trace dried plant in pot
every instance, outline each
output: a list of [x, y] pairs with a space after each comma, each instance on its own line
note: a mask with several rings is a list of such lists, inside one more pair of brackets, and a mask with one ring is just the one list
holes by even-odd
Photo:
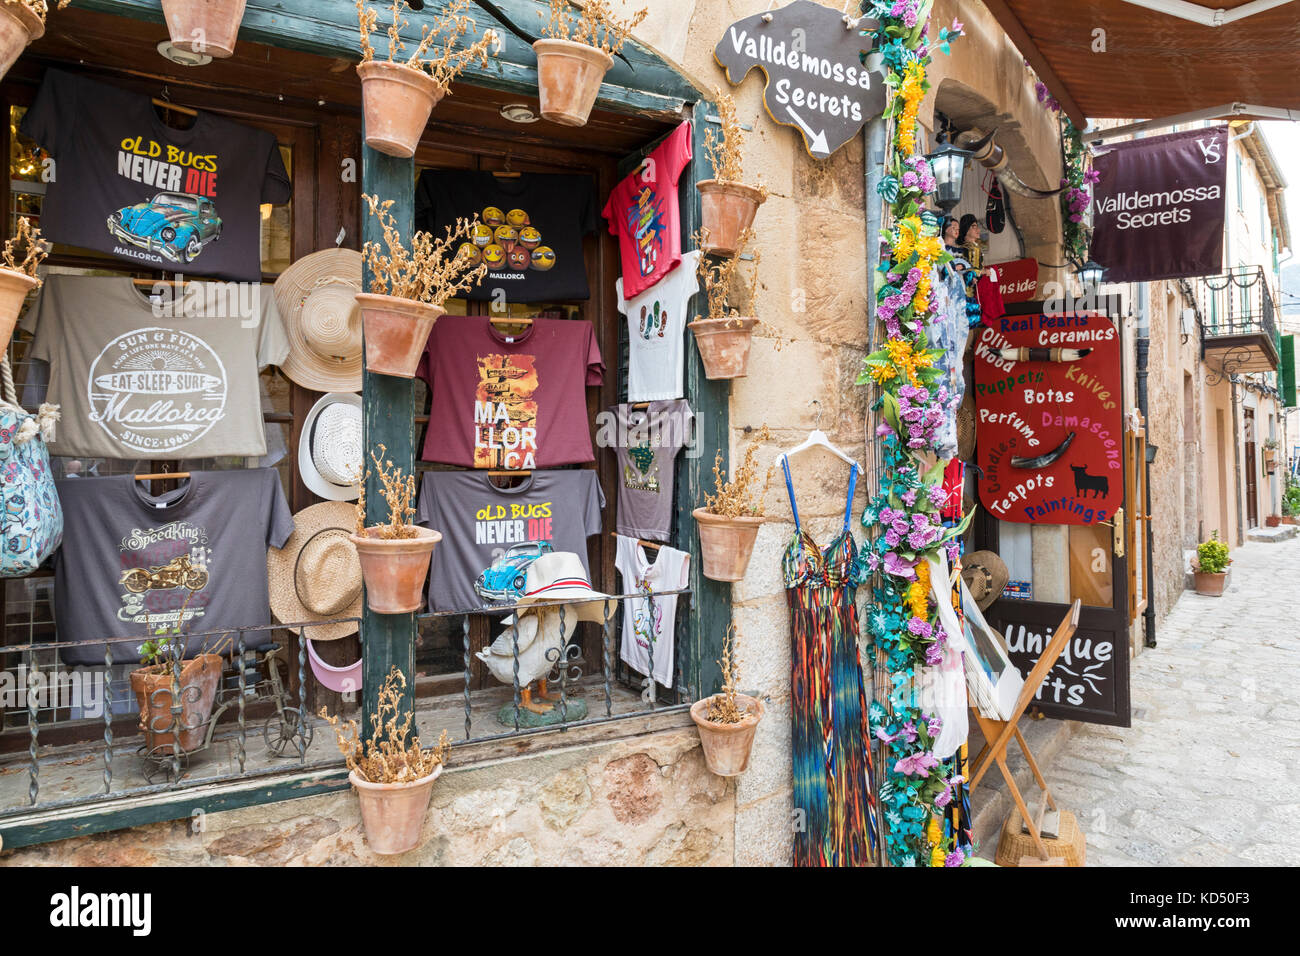
[[369, 848], [379, 855], [394, 855], [407, 852], [418, 847], [434, 784], [445, 765], [450, 746], [446, 730], [442, 731], [437, 746], [422, 748], [418, 734], [412, 737], [413, 711], [402, 703], [408, 683], [402, 672], [394, 665], [379, 692], [376, 712], [372, 716], [373, 736], [363, 742], [355, 720], [342, 721], [322, 708], [318, 715], [333, 727], [339, 748], [345, 758], [351, 784], [358, 795], [363, 828]]
[[245, 10], [246, 0], [162, 0], [162, 7], [172, 45], [181, 50], [197, 54], [205, 54], [214, 58], [228, 58], [233, 55], [239, 29]]
[[724, 777], [736, 777], [747, 770], [758, 724], [764, 715], [762, 700], [738, 692], [736, 688], [740, 662], [736, 655], [737, 629], [732, 623], [724, 640], [722, 658], [719, 662], [722, 672], [723, 684], [720, 692], [693, 704], [689, 712], [699, 732], [706, 765], [711, 773]]
[[[129, 673], [129, 682], [138, 704], [140, 730], [145, 738], [145, 755], [156, 758], [192, 752], [203, 747], [223, 668], [222, 658], [218, 654], [201, 653], [190, 659], [184, 659], [185, 648], [179, 624], [150, 631], [142, 650], [141, 667]], [[183, 620], [190, 598], [195, 592], [191, 590], [180, 610], [178, 620]], [[180, 714], [172, 714], [173, 700], [180, 700]]]
[[440, 240], [425, 232], [416, 232], [406, 246], [390, 211], [393, 200], [381, 202], [375, 196], [363, 195], [371, 213], [382, 223], [383, 241], [366, 242], [361, 253], [371, 273], [371, 291], [355, 295], [363, 320], [367, 369], [371, 372], [412, 379], [435, 322], [443, 313], [446, 301], [480, 283], [488, 268], [480, 262], [472, 244], [463, 243], [478, 220], [459, 220]]
[[1216, 530], [1208, 540], [1199, 544], [1197, 548], [1197, 555], [1193, 562], [1194, 582], [1196, 593], [1205, 596], [1222, 596], [1225, 590], [1227, 567], [1231, 562], [1227, 545], [1219, 539]]
[[7, 343], [11, 337], [26, 298], [29, 293], [41, 287], [42, 281], [38, 276], [38, 271], [48, 252], [38, 228], [33, 227], [27, 217], [21, 217], [18, 221], [14, 236], [5, 242], [2, 255], [3, 263], [0, 267], [0, 341]]
[[389, 460], [385, 460], [386, 446], [380, 444], [377, 455], [373, 450], [371, 456], [389, 512], [389, 522], [371, 526], [365, 526], [366, 504], [365, 482], [370, 469], [356, 477], [360, 492], [356, 506], [356, 531], [349, 537], [357, 548], [365, 589], [367, 606], [375, 613], [386, 614], [409, 613], [420, 609], [433, 550], [442, 537], [440, 532], [414, 525], [416, 483], [414, 475], [406, 475]]
[[738, 255], [746, 242], [758, 208], [768, 197], [767, 187], [744, 184], [742, 151], [744, 140], [744, 131], [739, 121], [733, 96], [719, 91], [714, 92], [720, 123], [720, 133], [711, 128], [706, 131], [705, 151], [713, 170], [714, 178], [696, 183], [701, 195], [702, 228], [705, 236], [699, 247], [708, 255], [731, 257]]
[[586, 125], [604, 78], [631, 32], [648, 14], [648, 9], [642, 9], [627, 20], [615, 19], [610, 0], [587, 0], [576, 19], [573, 14], [574, 5], [567, 0], [550, 0], [550, 15], [543, 25], [543, 38], [534, 42], [533, 48], [537, 58], [540, 108], [543, 118], [561, 125], [579, 127]]
[[[43, 36], [49, 7], [47, 0], [0, 0], [0, 79], [2, 79], [28, 45]], [[64, 9], [70, 0], [58, 0], [57, 9]]]
[[377, 60], [370, 36], [378, 29], [379, 13], [363, 0], [356, 0], [362, 61], [356, 68], [362, 82], [363, 108], [366, 145], [381, 152], [400, 158], [413, 157], [434, 106], [447, 94], [452, 80], [475, 61], [484, 67], [500, 45], [500, 38], [490, 29], [468, 46], [462, 46], [463, 39], [474, 32], [471, 0], [452, 0], [431, 25], [422, 25], [421, 39], [411, 56], [406, 57], [401, 32], [409, 23], [404, 14], [410, 9], [406, 0], [391, 0], [391, 21], [387, 27], [389, 59]]
[[758, 485], [756, 457], [759, 443], [771, 440], [770, 430], [764, 424], [749, 440], [739, 468], [734, 470], [730, 481], [722, 471], [722, 452], [718, 451], [714, 463], [715, 495], [705, 494], [705, 506], [693, 510], [701, 545], [702, 573], [712, 581], [735, 582], [743, 579], [751, 558], [758, 530], [765, 520], [763, 503], [771, 482], [773, 467], [769, 466], [760, 489]]
[[[687, 325], [694, 335], [707, 378], [715, 381], [746, 377], [754, 327], [759, 323], [755, 317], [743, 315], [729, 305], [738, 277], [742, 278], [748, 305], [752, 308], [756, 297], [760, 254], [754, 251], [747, 279], [742, 277], [740, 271], [743, 260], [738, 257], [716, 260], [700, 256], [698, 271], [708, 305], [708, 317], [697, 317]], [[746, 231], [741, 241], [747, 244], [752, 238], [752, 231]], [[708, 236], [702, 230], [696, 239], [702, 245]]]

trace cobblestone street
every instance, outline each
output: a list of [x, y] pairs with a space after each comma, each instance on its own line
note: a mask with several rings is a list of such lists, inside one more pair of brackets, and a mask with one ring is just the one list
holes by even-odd
[[1157, 633], [1158, 648], [1148, 649], [1132, 663], [1133, 726], [1129, 729], [1083, 725], [1055, 759], [1046, 775], [1063, 807], [1075, 811], [1088, 839], [1088, 866], [1181, 865], [1300, 865], [1294, 834], [1300, 817], [1300, 538], [1278, 543], [1249, 543], [1234, 551], [1230, 588], [1222, 598], [1207, 598], [1186, 591]]

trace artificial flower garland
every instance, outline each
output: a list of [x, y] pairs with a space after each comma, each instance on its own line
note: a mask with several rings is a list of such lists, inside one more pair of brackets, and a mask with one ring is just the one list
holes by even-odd
[[[883, 419], [876, 432], [884, 452], [880, 488], [861, 518], [874, 537], [864, 554], [863, 577], [878, 574], [868, 625], [872, 641], [889, 674], [888, 709], [877, 700], [870, 707], [871, 731], [884, 747], [886, 778], [879, 794], [888, 831], [886, 853], [894, 866], [961, 866], [966, 858], [954, 836], [945, 833], [940, 820], [962, 778], [945, 775], [945, 765], [932, 751], [942, 723], [916, 706], [917, 669], [940, 662], [947, 638], [932, 600], [927, 556], [945, 547], [953, 558], [968, 520], [946, 529], [939, 515], [947, 496], [943, 486], [944, 462], [934, 454], [935, 433], [951, 409], [952, 396], [937, 382], [942, 373], [935, 363], [942, 350], [928, 348], [926, 331], [936, 312], [930, 283], [934, 268], [950, 260], [941, 240], [939, 219], [923, 205], [936, 183], [927, 160], [916, 152], [918, 108], [929, 87], [925, 70], [931, 59], [927, 22], [933, 0], [868, 0], [864, 13], [879, 20], [873, 52], [880, 54], [891, 94], [884, 118], [895, 121], [886, 159], [886, 174], [878, 188], [890, 211], [876, 287], [877, 314], [888, 336], [884, 348], [867, 356], [859, 384], [875, 383], [879, 392], [872, 406]], [[957, 21], [939, 31], [937, 48], [948, 53], [950, 41], [963, 32]]]
[[[1060, 197], [1063, 222], [1063, 246], [1067, 259], [1081, 265], [1089, 260], [1091, 235], [1084, 218], [1092, 200], [1092, 188], [1100, 179], [1100, 174], [1088, 163], [1088, 153], [1082, 139], [1082, 133], [1068, 116], [1062, 115], [1059, 102], [1052, 96], [1045, 83], [1038, 79], [1035, 88], [1038, 101], [1045, 109], [1059, 115], [1061, 124], [1062, 156], [1064, 172], [1060, 185], [1064, 187]], [[1032, 69], [1027, 59], [1025, 66]]]

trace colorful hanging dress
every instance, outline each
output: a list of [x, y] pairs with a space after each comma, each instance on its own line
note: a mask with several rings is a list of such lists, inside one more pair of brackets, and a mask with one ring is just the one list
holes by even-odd
[[788, 463], [782, 460], [796, 531], [783, 557], [783, 571], [792, 628], [792, 721], [793, 793], [796, 816], [794, 866], [863, 866], [872, 862], [878, 831], [866, 698], [858, 648], [859, 624], [855, 600], [857, 581], [857, 547], [848, 528], [858, 468], [852, 469], [842, 532], [823, 550], [800, 525]]

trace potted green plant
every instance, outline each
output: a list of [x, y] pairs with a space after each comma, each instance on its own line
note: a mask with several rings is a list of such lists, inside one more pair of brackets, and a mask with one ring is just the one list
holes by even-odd
[[[756, 317], [743, 315], [729, 304], [743, 260], [739, 256], [717, 260], [700, 256], [698, 272], [705, 293], [708, 313], [705, 317], [696, 316], [687, 326], [693, 333], [708, 380], [721, 380], [745, 377], [752, 343], [753, 330], [758, 323]], [[747, 305], [752, 309], [756, 300], [760, 255], [756, 250], [752, 256], [748, 279], [743, 282]], [[740, 240], [742, 248], [752, 240], [752, 230], [745, 230]], [[702, 229], [696, 240], [702, 247], [708, 239]]]
[[407, 0], [393, 0], [390, 7], [392, 19], [386, 31], [389, 39], [387, 60], [376, 60], [370, 37], [377, 29], [379, 13], [362, 0], [357, 0], [362, 62], [356, 67], [361, 80], [366, 145], [383, 153], [401, 158], [413, 157], [433, 108], [448, 93], [451, 82], [474, 61], [484, 66], [501, 44], [498, 35], [490, 29], [472, 44], [457, 49], [463, 38], [474, 30], [470, 0], [452, 0], [441, 15], [422, 27], [420, 42], [411, 56], [405, 58], [401, 31], [410, 24], [403, 14], [410, 9]]
[[448, 227], [444, 238], [436, 239], [427, 232], [416, 232], [406, 246], [391, 213], [392, 199], [381, 203], [376, 196], [363, 195], [371, 213], [381, 222], [384, 240], [364, 243], [362, 253], [371, 274], [371, 291], [355, 295], [362, 314], [367, 368], [371, 372], [412, 379], [436, 319], [444, 314], [445, 301], [478, 284], [488, 271], [472, 243], [463, 243], [478, 220], [458, 220], [455, 228]]
[[[4, 77], [9, 69], [29, 44], [43, 36], [49, 4], [46, 0], [0, 0], [0, 80]], [[57, 8], [62, 9], [67, 6], [70, 0], [58, 0]]]
[[759, 206], [766, 201], [768, 194], [766, 187], [749, 185], [743, 182], [742, 148], [744, 141], [744, 130], [738, 118], [733, 95], [715, 91], [715, 99], [720, 121], [720, 133], [711, 128], [706, 130], [705, 151], [713, 170], [714, 178], [696, 183], [701, 196], [702, 230], [705, 239], [699, 246], [707, 255], [735, 257], [744, 246]]
[[[202, 652], [189, 659], [184, 659], [185, 647], [181, 625], [177, 623], [149, 631], [149, 637], [141, 647], [141, 667], [129, 674], [130, 686], [137, 699], [140, 729], [144, 737], [146, 754], [187, 753], [202, 747], [218, 690], [223, 666], [221, 655]], [[194, 592], [190, 592], [179, 613], [177, 621], [183, 620], [188, 603]], [[180, 700], [180, 715], [173, 713], [173, 700]]]
[[1199, 544], [1197, 548], [1197, 556], [1193, 563], [1195, 589], [1198, 594], [1206, 596], [1221, 596], [1224, 591], [1226, 576], [1226, 568], [1231, 561], [1227, 545], [1219, 540], [1217, 531], [1213, 531], [1210, 539]]
[[737, 629], [732, 623], [725, 638], [720, 666], [722, 670], [723, 685], [720, 692], [698, 701], [691, 706], [690, 714], [698, 730], [707, 768], [714, 774], [725, 777], [738, 776], [747, 770], [758, 724], [764, 715], [762, 700], [737, 692], [737, 684], [740, 661], [736, 655]]
[[390, 515], [388, 522], [366, 527], [366, 506], [365, 483], [370, 469], [356, 478], [360, 492], [356, 507], [356, 530], [350, 537], [357, 549], [365, 588], [367, 606], [375, 613], [386, 614], [410, 613], [419, 609], [423, 601], [425, 580], [429, 570], [433, 550], [442, 537], [440, 532], [414, 525], [415, 476], [402, 473], [390, 460], [385, 460], [386, 446], [380, 444], [378, 454], [370, 453]]
[[1288, 473], [1286, 487], [1283, 493], [1282, 505], [1283, 523], [1290, 525], [1300, 525], [1300, 480]]
[[1271, 474], [1275, 471], [1277, 458], [1277, 454], [1280, 444], [1276, 438], [1271, 437], [1264, 440], [1262, 447], [1262, 462], [1264, 471]]
[[615, 19], [609, 0], [587, 0], [576, 20], [571, 14], [574, 5], [567, 0], [550, 0], [550, 15], [542, 28], [543, 38], [532, 43], [537, 59], [540, 107], [541, 117], [561, 125], [580, 127], [586, 124], [604, 78], [632, 31], [648, 14], [648, 9], [642, 9], [626, 20]]
[[239, 29], [245, 10], [246, 0], [162, 0], [162, 7], [172, 45], [184, 51], [208, 55], [214, 58], [227, 58], [233, 55]]
[[32, 226], [27, 217], [20, 217], [13, 237], [5, 242], [0, 258], [4, 261], [0, 268], [0, 341], [7, 343], [11, 337], [26, 298], [29, 293], [41, 287], [42, 281], [38, 276], [38, 270], [48, 253], [39, 229]]
[[711, 580], [733, 582], [742, 580], [746, 572], [759, 528], [765, 520], [764, 503], [774, 468], [770, 465], [761, 488], [756, 496], [757, 480], [756, 454], [759, 442], [771, 440], [770, 429], [765, 425], [750, 438], [739, 468], [734, 470], [730, 481], [722, 471], [722, 451], [717, 452], [714, 465], [715, 495], [705, 494], [705, 505], [693, 510], [701, 545], [702, 574]]
[[390, 671], [379, 693], [376, 712], [372, 717], [373, 735], [363, 742], [355, 720], [342, 721], [322, 707], [318, 715], [333, 727], [339, 749], [345, 758], [351, 784], [358, 795], [362, 823], [368, 845], [375, 854], [392, 855], [408, 852], [418, 846], [434, 783], [443, 770], [451, 746], [444, 729], [435, 748], [423, 748], [418, 735], [412, 736], [413, 711], [402, 707], [402, 698], [408, 682], [396, 665]]

